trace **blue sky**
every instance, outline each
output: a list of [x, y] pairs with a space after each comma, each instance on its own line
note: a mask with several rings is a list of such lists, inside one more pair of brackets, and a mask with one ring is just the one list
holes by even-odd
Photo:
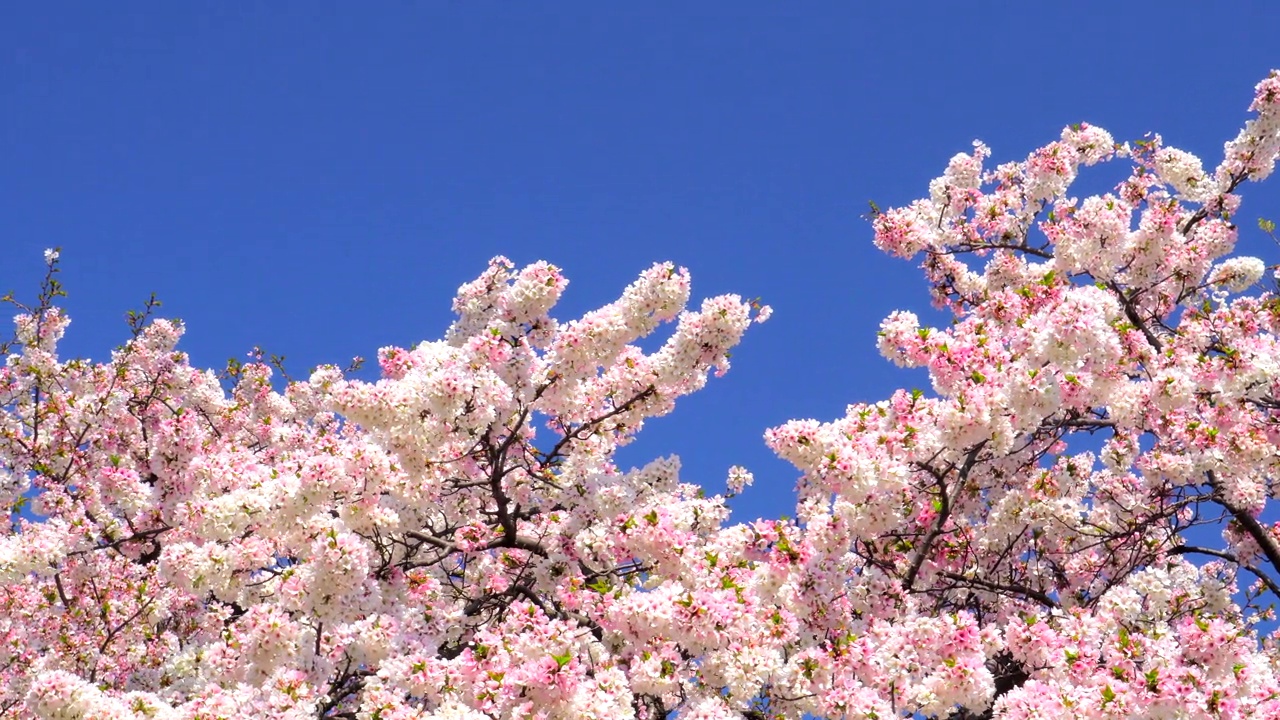
[[[0, 23], [0, 248], [0, 287], [29, 296], [37, 286], [43, 247], [63, 246], [72, 325], [67, 351], [100, 359], [126, 336], [123, 314], [154, 292], [189, 327], [184, 346], [198, 365], [217, 366], [257, 345], [285, 357], [296, 371], [442, 335], [454, 291], [500, 253], [522, 264], [543, 258], [562, 266], [572, 281], [561, 317], [601, 305], [655, 260], [671, 260], [692, 269], [696, 296], [735, 291], [773, 304], [776, 316], [754, 330], [736, 354], [733, 372], [649, 427], [622, 459], [633, 464], [670, 452], [683, 456], [687, 478], [719, 491], [730, 464], [750, 466], [758, 482], [736, 505], [738, 519], [789, 513], [796, 472], [765, 449], [761, 432], [792, 417], [836, 418], [848, 402], [875, 400], [923, 381], [885, 363], [874, 348], [877, 325], [894, 308], [924, 309], [926, 288], [913, 265], [878, 254], [862, 216], [872, 198], [884, 208], [919, 197], [951, 156], [981, 137], [1000, 161], [1020, 159], [1071, 123], [1085, 120], [1132, 140], [1151, 130], [1214, 163], [1243, 121], [1253, 85], [1279, 62], [1280, 5], [1197, 3], [663, 3], [90, 3], [14, 4]], [[1280, 262], [1280, 250], [1254, 238], [1256, 216], [1280, 217], [1280, 192], [1274, 183], [1247, 189], [1242, 226], [1269, 263]]]

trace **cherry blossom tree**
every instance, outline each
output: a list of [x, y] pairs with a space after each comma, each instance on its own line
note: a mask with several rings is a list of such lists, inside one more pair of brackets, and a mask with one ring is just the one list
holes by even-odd
[[[1097, 127], [1076, 125], [1023, 161], [983, 170], [987, 147], [954, 158], [927, 198], [873, 217], [877, 246], [906, 258], [922, 256], [935, 301], [955, 316], [948, 328], [929, 328], [905, 311], [884, 321], [879, 347], [895, 363], [929, 370], [932, 392], [901, 391], [833, 422], [793, 421], [766, 433], [768, 445], [800, 470], [797, 517], [728, 525], [726, 499], [681, 480], [675, 457], [623, 471], [613, 457], [645, 424], [728, 368], [728, 353], [770, 309], [732, 295], [711, 298], [689, 311], [690, 275], [669, 263], [648, 269], [611, 304], [564, 323], [549, 315], [568, 282], [556, 266], [495, 261], [453, 301], [457, 319], [441, 341], [378, 351], [381, 380], [365, 383], [333, 365], [284, 383], [261, 355], [218, 373], [193, 367], [177, 346], [183, 327], [144, 311], [131, 316], [132, 337], [104, 364], [60, 357], [57, 344], [70, 321], [59, 309], [58, 256], [51, 250], [39, 300], [21, 308], [0, 380], [0, 488], [11, 515], [0, 541], [0, 718], [479, 720], [489, 718], [908, 718], [1280, 718], [1280, 651], [1266, 630], [1280, 592], [1280, 525], [1265, 515], [1280, 457], [1280, 298], [1256, 288], [1268, 270], [1261, 260], [1232, 256], [1241, 185], [1268, 176], [1280, 151], [1280, 73], [1258, 84], [1248, 121], [1215, 170], [1154, 136], [1125, 146]], [[1133, 169], [1111, 193], [1079, 200], [1068, 193], [1081, 167], [1119, 160]], [[665, 327], [665, 343], [648, 353], [637, 342]], [[743, 491], [752, 474], [733, 468], [729, 494]]]
[[[880, 350], [898, 365], [928, 369], [933, 393], [900, 391], [880, 404], [854, 405], [836, 422], [795, 421], [768, 432], [770, 446], [802, 470], [797, 527], [787, 527], [784, 589], [775, 601], [796, 616], [802, 650], [789, 654], [773, 686], [805, 701], [774, 703], [828, 717], [1090, 718], [1280, 718], [1276, 638], [1263, 631], [1280, 596], [1280, 524], [1264, 517], [1269, 499], [1280, 496], [1280, 297], [1256, 289], [1267, 268], [1256, 258], [1232, 257], [1242, 184], [1269, 176], [1280, 152], [1280, 72], [1257, 85], [1250, 118], [1211, 173], [1193, 156], [1154, 137], [1120, 146], [1101, 128], [1077, 124], [1021, 162], [984, 169], [987, 146], [953, 158], [926, 198], [873, 217], [877, 246], [903, 258], [922, 256], [935, 304], [953, 314], [948, 328], [926, 327], [911, 312], [895, 312], [881, 325]], [[1110, 161], [1128, 161], [1133, 170], [1109, 193], [1077, 200], [1069, 191], [1081, 168]]]
[[[0, 542], [0, 718], [93, 718], [612, 718], [658, 713], [694, 692], [695, 661], [724, 650], [725, 640], [760, 635], [769, 623], [752, 595], [707, 583], [707, 562], [723, 544], [726, 560], [741, 550], [743, 530], [723, 531], [725, 501], [680, 482], [675, 458], [621, 473], [611, 458], [645, 423], [728, 367], [728, 351], [769, 309], [722, 295], [689, 312], [690, 277], [672, 264], [654, 265], [617, 300], [572, 322], [558, 323], [547, 314], [568, 283], [556, 267], [540, 262], [518, 271], [501, 257], [456, 296], [458, 318], [443, 341], [379, 351], [383, 380], [362, 383], [329, 366], [277, 393], [269, 361], [232, 364], [229, 393], [214, 372], [193, 368], [176, 348], [180, 324], [134, 315], [134, 337], [104, 365], [58, 358], [57, 343], [69, 321], [58, 309], [57, 255], [52, 250], [40, 303], [23, 309], [0, 381], [4, 493], [13, 521]], [[668, 322], [676, 325], [660, 349], [646, 354], [634, 342]], [[727, 562], [720, 574], [748, 583], [752, 568]], [[689, 623], [708, 608], [726, 614], [722, 623]], [[35, 520], [17, 514], [29, 499]]]

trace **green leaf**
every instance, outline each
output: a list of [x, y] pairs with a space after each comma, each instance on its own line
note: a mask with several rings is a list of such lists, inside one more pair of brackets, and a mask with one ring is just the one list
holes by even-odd
[[569, 663], [573, 656], [567, 651], [564, 655], [558, 655], [552, 654], [551, 657], [556, 661], [558, 668], [563, 668]]

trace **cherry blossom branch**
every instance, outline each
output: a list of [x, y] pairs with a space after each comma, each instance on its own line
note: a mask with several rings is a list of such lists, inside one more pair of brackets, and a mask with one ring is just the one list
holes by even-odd
[[1206, 473], [1210, 484], [1215, 490], [1213, 498], [1217, 503], [1224, 507], [1256, 543], [1274, 570], [1280, 571], [1280, 550], [1273, 538], [1251, 514], [1228, 501], [1222, 491], [1221, 483], [1213, 471], [1209, 469]]
[[1243, 561], [1233, 553], [1199, 546], [1177, 545], [1168, 551], [1171, 555], [1194, 554], [1201, 554], [1219, 558], [1232, 563], [1248, 571], [1259, 579], [1275, 596], [1280, 597], [1280, 586], [1268, 576], [1250, 564]]
[[1161, 341], [1148, 326], [1146, 322], [1138, 315], [1137, 309], [1128, 293], [1114, 281], [1107, 283], [1109, 287], [1120, 302], [1126, 317], [1143, 335], [1146, 340], [1157, 353], [1162, 351], [1163, 345]]
[[1048, 608], [1059, 608], [1060, 604], [1046, 593], [1036, 589], [1014, 584], [1004, 584], [990, 581], [977, 577], [972, 577], [949, 571], [939, 571], [940, 575], [957, 582], [975, 586], [992, 591], [1022, 596], [1034, 600]]
[[[932, 545], [943, 532], [949, 518], [953, 501], [950, 497], [945, 479], [951, 468], [945, 471], [939, 471], [927, 463], [919, 463], [918, 467], [926, 471], [934, 477], [939, 488], [938, 495], [940, 506], [937, 517], [930, 532], [923, 541], [916, 555], [903, 578], [903, 587], [908, 592], [912, 591], [915, 580], [931, 550]], [[968, 476], [977, 461], [978, 455], [987, 442], [983, 441], [970, 449], [958, 474], [957, 492], [961, 491]]]
[[568, 443], [574, 440], [581, 440], [585, 438], [584, 433], [590, 433], [608, 420], [618, 415], [629, 411], [637, 404], [655, 395], [658, 389], [653, 385], [649, 385], [643, 390], [608, 412], [585, 422], [571, 429], [566, 426], [563, 427], [564, 436], [544, 456], [544, 463], [550, 463], [552, 459], [560, 457]]
[[103, 606], [100, 612], [104, 625], [109, 628], [104, 640], [99, 644], [93, 667], [89, 675], [89, 680], [92, 682], [96, 680], [99, 664], [108, 647], [124, 628], [149, 609], [154, 602], [154, 599], [149, 599], [139, 605], [133, 614], [113, 627], [109, 626], [106, 608]]

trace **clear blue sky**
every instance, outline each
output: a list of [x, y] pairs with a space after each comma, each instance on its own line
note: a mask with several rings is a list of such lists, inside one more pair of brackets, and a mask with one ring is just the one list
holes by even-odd
[[[792, 417], [836, 418], [848, 402], [879, 399], [922, 380], [890, 367], [875, 350], [875, 330], [889, 310], [926, 306], [925, 287], [912, 265], [878, 254], [863, 220], [867, 199], [886, 207], [920, 197], [951, 156], [983, 138], [1001, 161], [1019, 159], [1071, 122], [1088, 121], [1131, 140], [1150, 130], [1214, 163], [1243, 121], [1253, 85], [1280, 62], [1280, 2], [1246, 3], [575, 3], [18, 3], [0, 20], [0, 248], [0, 287], [29, 296], [36, 288], [43, 247], [63, 246], [71, 316], [70, 353], [101, 358], [126, 335], [122, 315], [154, 291], [189, 327], [184, 346], [198, 364], [214, 367], [256, 345], [285, 356], [296, 371], [442, 335], [454, 290], [499, 253], [521, 263], [547, 258], [571, 277], [564, 315], [601, 305], [653, 261], [672, 260], [692, 269], [696, 296], [732, 291], [765, 299], [776, 311], [735, 353], [733, 371], [647, 430], [622, 459], [629, 464], [674, 451], [685, 460], [686, 477], [718, 492], [732, 463], [755, 469], [758, 483], [737, 505], [739, 519], [789, 513], [796, 471], [770, 456], [761, 432]], [[1280, 216], [1280, 183], [1248, 189], [1242, 225], [1252, 229], [1257, 215]], [[1259, 244], [1269, 263], [1280, 261], [1280, 249]]]

